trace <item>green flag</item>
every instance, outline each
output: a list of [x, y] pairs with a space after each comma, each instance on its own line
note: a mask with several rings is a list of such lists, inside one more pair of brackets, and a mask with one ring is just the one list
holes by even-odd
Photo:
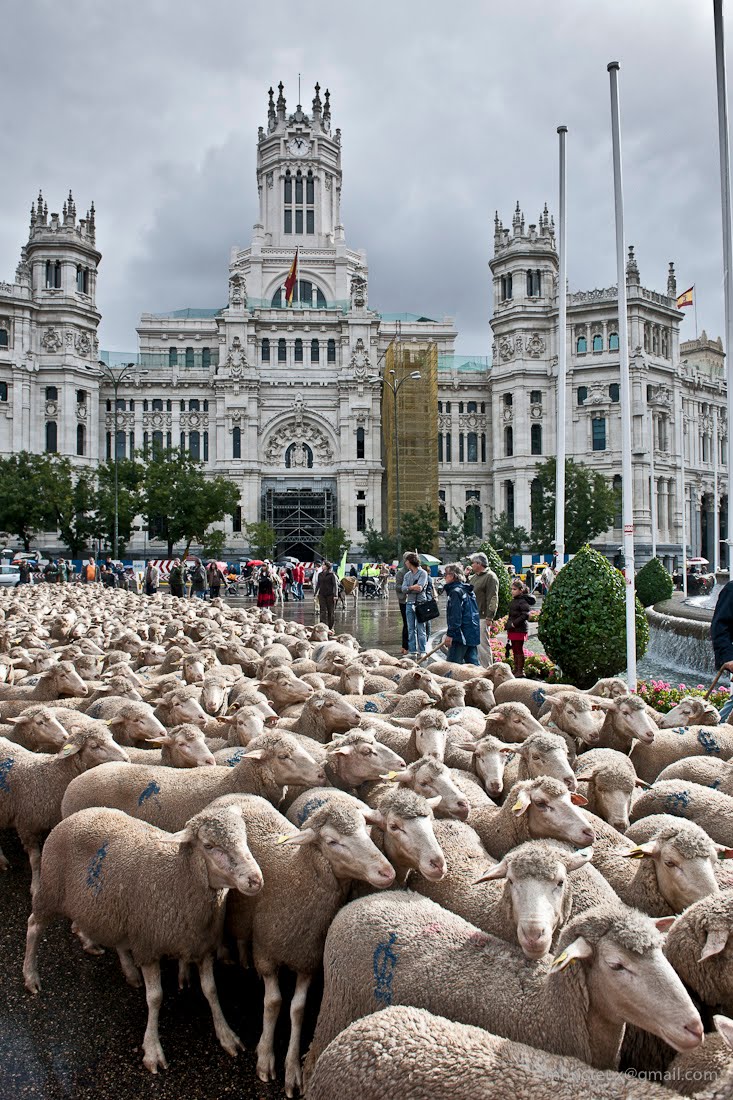
[[343, 579], [346, 571], [346, 566], [347, 556], [348, 550], [345, 550], [343, 554], [342, 558], [337, 570], [337, 575], [339, 579]]

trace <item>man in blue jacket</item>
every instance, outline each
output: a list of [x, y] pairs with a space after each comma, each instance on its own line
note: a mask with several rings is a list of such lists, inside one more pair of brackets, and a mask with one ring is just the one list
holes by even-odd
[[[733, 674], [733, 581], [729, 581], [721, 590], [716, 605], [711, 625], [711, 637], [713, 645], [715, 664], [718, 669], [725, 669]], [[726, 721], [733, 710], [733, 693], [730, 698], [721, 709], [721, 720]]]
[[447, 633], [443, 643], [444, 647], [449, 648], [447, 659], [451, 663], [479, 665], [478, 648], [480, 640], [480, 616], [475, 594], [471, 585], [465, 582], [464, 570], [460, 563], [452, 563], [445, 566], [445, 592], [447, 596]]

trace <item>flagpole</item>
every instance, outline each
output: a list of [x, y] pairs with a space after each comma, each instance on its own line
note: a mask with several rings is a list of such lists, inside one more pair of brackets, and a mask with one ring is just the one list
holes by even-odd
[[558, 352], [556, 434], [555, 558], [558, 568], [563, 568], [565, 553], [565, 502], [566, 406], [567, 338], [567, 237], [566, 212], [566, 143], [567, 127], [562, 125], [557, 128], [559, 139], [559, 210], [558, 233], [559, 270], [558, 293]]
[[731, 513], [733, 509], [731, 490], [733, 483], [733, 377], [733, 233], [731, 222], [731, 194], [727, 82], [725, 55], [724, 26], [722, 0], [713, 0], [715, 45], [721, 192], [723, 251], [723, 278], [725, 313], [725, 334], [728, 440], [727, 454], [728, 500], [726, 540], [728, 547], [728, 569], [732, 567]]
[[697, 305], [696, 286], [697, 285], [693, 284], [693, 302], [695, 321], [695, 339], [698, 340], [698, 328], [697, 309]]
[[720, 569], [720, 528], [719, 501], [718, 440], [718, 406], [713, 404], [713, 447], [714, 513], [713, 519], [714, 525], [714, 553], [713, 564], [716, 577]]
[[619, 62], [610, 62], [607, 67], [610, 77], [611, 118], [615, 211], [620, 369], [620, 391], [622, 442], [622, 511], [624, 566], [626, 597], [626, 635], [627, 679], [630, 691], [635, 691], [637, 683], [636, 666], [636, 638], [633, 499], [631, 439], [631, 403], [628, 338], [627, 296], [625, 263], [624, 213], [618, 82]]
[[650, 491], [650, 512], [651, 534], [652, 558], [657, 557], [657, 524], [658, 520], [657, 511], [657, 499], [656, 495], [654, 451], [655, 444], [654, 433], [654, 416], [652, 407], [650, 406], [649, 411], [651, 431], [650, 432], [650, 473], [649, 477]]
[[680, 426], [681, 436], [681, 459], [680, 464], [682, 495], [682, 581], [683, 596], [687, 598], [687, 507], [685, 477], [686, 472], [685, 449], [685, 438], [686, 430], [684, 404], [684, 396], [682, 396], [680, 405], [681, 411]]

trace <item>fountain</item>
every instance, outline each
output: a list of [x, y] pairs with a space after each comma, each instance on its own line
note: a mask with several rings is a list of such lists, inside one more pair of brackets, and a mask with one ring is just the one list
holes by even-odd
[[683, 600], [671, 599], [661, 602], [646, 611], [650, 629], [649, 647], [644, 660], [662, 668], [688, 675], [711, 679], [716, 672], [710, 633], [710, 626], [718, 597], [728, 578], [728, 573], [717, 573], [716, 584], [709, 594], [691, 597]]

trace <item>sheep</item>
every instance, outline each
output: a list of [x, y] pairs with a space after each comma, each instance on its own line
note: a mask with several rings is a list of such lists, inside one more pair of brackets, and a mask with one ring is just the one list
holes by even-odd
[[[447, 815], [465, 822], [469, 814], [469, 803], [462, 791], [456, 784], [448, 767], [443, 763], [431, 756], [423, 756], [397, 771], [388, 772], [388, 781], [412, 790], [427, 800], [441, 799], [433, 811], [439, 816]], [[383, 783], [366, 784], [360, 791], [360, 796], [371, 805], [374, 797], [378, 799], [385, 788]]]
[[181, 685], [161, 696], [153, 714], [168, 728], [185, 723], [193, 723], [204, 729], [208, 720], [208, 716], [198, 700], [199, 692], [197, 685]]
[[693, 724], [698, 725], [720, 725], [720, 714], [718, 710], [713, 704], [699, 696], [685, 696], [668, 713], [659, 715], [656, 722], [660, 728], [671, 728]]
[[631, 816], [633, 822], [650, 815], [666, 813], [693, 821], [700, 825], [714, 841], [733, 849], [733, 798], [717, 790], [681, 780], [659, 781], [641, 794], [632, 807]]
[[491, 734], [508, 743], [512, 743], [525, 740], [531, 733], [540, 733], [545, 731], [545, 727], [535, 718], [524, 704], [516, 702], [498, 703], [486, 717], [484, 733]]
[[341, 733], [360, 726], [361, 718], [359, 712], [337, 693], [331, 690], [313, 693], [305, 702], [300, 717], [296, 720], [290, 720], [290, 728], [323, 744], [329, 742], [334, 733]]
[[177, 769], [131, 764], [122, 769], [116, 766], [98, 769], [95, 783], [71, 783], [64, 798], [62, 813], [65, 818], [80, 809], [96, 805], [104, 805], [122, 809], [130, 815], [171, 831], [182, 828], [187, 820], [214, 799], [224, 794], [245, 793], [258, 794], [278, 804], [286, 785], [320, 786], [326, 781], [322, 769], [296, 741], [286, 733], [272, 731], [253, 740], [242, 753], [239, 763], [230, 768], [213, 768]]
[[0, 727], [0, 733], [8, 739], [31, 751], [42, 752], [57, 752], [67, 741], [67, 731], [58, 719], [53, 711], [43, 704], [37, 704], [29, 707], [18, 717], [9, 719], [8, 727]]
[[691, 726], [656, 730], [653, 745], [635, 744], [633, 750], [633, 760], [637, 774], [642, 779], [650, 783], [654, 782], [661, 771], [670, 764], [684, 757], [697, 756], [714, 756], [725, 761], [733, 758], [733, 725], [722, 724], [714, 728], [707, 726]]
[[405, 767], [405, 761], [396, 753], [376, 739], [373, 730], [357, 729], [342, 735], [335, 735], [332, 741], [326, 748], [325, 775], [330, 785], [340, 790], [357, 794], [357, 788], [364, 783], [377, 780], [385, 772]]
[[389, 1003], [427, 1006], [452, 1020], [472, 1024], [556, 1054], [570, 1054], [601, 1070], [616, 1066], [625, 1023], [636, 1024], [658, 1034], [678, 1050], [692, 1049], [702, 1041], [703, 1025], [682, 983], [661, 951], [662, 938], [651, 919], [618, 903], [595, 907], [576, 917], [562, 931], [557, 958], [546, 957], [529, 966], [521, 949], [490, 936], [426, 898], [394, 890], [355, 901], [336, 914], [327, 937], [324, 952], [324, 995], [312, 1044], [305, 1063], [306, 1093], [315, 1062], [330, 1041], [355, 1019]]
[[[29, 752], [0, 737], [0, 828], [15, 828], [29, 859], [31, 870], [31, 894], [36, 890], [38, 880], [41, 852], [41, 837], [61, 820], [62, 800], [69, 784], [84, 771], [107, 762], [117, 761], [129, 766], [129, 759], [124, 750], [115, 743], [107, 730], [80, 730], [70, 734], [64, 746], [54, 755]], [[7, 861], [4, 856], [0, 858], [0, 869], [7, 869]]]
[[[124, 746], [135, 746], [148, 740], [166, 733], [166, 727], [157, 716], [150, 704], [130, 700], [119, 706], [109, 718], [104, 718], [118, 743]], [[76, 720], [70, 717], [60, 720], [70, 722]], [[95, 717], [88, 714], [87, 718], [91, 719]]]
[[37, 968], [37, 946], [44, 928], [58, 915], [76, 922], [95, 941], [118, 950], [128, 977], [137, 980], [136, 967], [142, 968], [149, 1014], [143, 1044], [143, 1065], [153, 1073], [167, 1066], [158, 1034], [158, 1016], [162, 998], [160, 959], [167, 955], [198, 964], [202, 990], [210, 1006], [217, 1038], [226, 1052], [235, 1057], [243, 1045], [222, 1016], [213, 973], [213, 954], [220, 940], [229, 889], [250, 897], [262, 890], [263, 876], [248, 847], [245, 826], [238, 808], [206, 809], [189, 819], [181, 831], [171, 835], [134, 820], [117, 810], [97, 807], [85, 810], [57, 824], [46, 842], [38, 886], [29, 920], [23, 973], [26, 987], [33, 994], [41, 989]]
[[656, 815], [645, 820], [645, 829], [634, 824], [629, 831], [633, 836], [625, 837], [595, 823], [597, 838], [594, 850], [594, 865], [604, 876], [622, 901], [643, 911], [651, 916], [662, 916], [671, 912], [679, 913], [696, 901], [718, 891], [715, 869], [719, 855], [718, 848], [698, 825], [666, 815]]
[[411, 723], [409, 731], [403, 728], [391, 725], [389, 721], [381, 720], [370, 715], [361, 719], [362, 728], [373, 729], [378, 739], [407, 761], [412, 762], [423, 756], [433, 756], [441, 761], [444, 755], [448, 730], [448, 723], [443, 713], [431, 708], [418, 715]]
[[234, 894], [228, 898], [227, 927], [242, 948], [251, 946], [254, 965], [265, 984], [263, 1031], [257, 1046], [257, 1075], [264, 1082], [275, 1079], [274, 1031], [281, 1005], [278, 972], [285, 965], [296, 973], [297, 979], [290, 1010], [291, 1030], [285, 1065], [285, 1086], [288, 1097], [301, 1085], [300, 1040], [306, 997], [313, 975], [320, 968], [326, 934], [334, 915], [343, 902], [345, 887], [357, 877], [379, 888], [390, 886], [396, 876], [393, 868], [367, 835], [366, 820], [372, 813], [363, 811], [357, 802], [339, 796], [338, 804], [322, 806], [309, 815], [306, 826], [300, 831], [262, 799], [242, 799], [250, 847], [264, 875], [264, 887], [252, 902]]
[[486, 731], [487, 714], [473, 707], [464, 706], [450, 708], [445, 711], [450, 725], [458, 727], [474, 738], [481, 737]]
[[480, 666], [468, 665], [457, 665], [446, 660], [434, 659], [430, 661], [429, 670], [433, 675], [451, 680], [466, 681], [473, 678], [483, 678], [488, 676], [489, 670], [485, 669]]
[[547, 729], [564, 737], [570, 751], [572, 760], [579, 745], [595, 745], [599, 743], [600, 732], [605, 720], [605, 710], [612, 705], [608, 700], [594, 698], [573, 690], [566, 690], [549, 696], [541, 708], [541, 724]]
[[701, 899], [691, 906], [678, 918], [668, 934], [664, 950], [667, 958], [686, 984], [705, 1006], [716, 1007], [721, 1006], [727, 1014], [733, 1005], [733, 971], [731, 967], [731, 932], [733, 928], [733, 892], [725, 891]]
[[660, 772], [657, 778], [657, 782], [674, 779], [679, 779], [720, 790], [726, 794], [733, 795], [733, 760], [724, 761], [714, 757], [685, 757], [669, 765]]
[[581, 848], [594, 844], [595, 830], [577, 807], [585, 805], [586, 800], [578, 794], [569, 792], [565, 785], [547, 776], [516, 783], [504, 804], [500, 808], [490, 805], [475, 811], [471, 818], [471, 824], [492, 857], [500, 859], [511, 849], [528, 840], [554, 838], [572, 843]]
[[503, 779], [507, 758], [514, 753], [515, 746], [507, 744], [490, 735], [483, 736], [475, 741], [459, 739], [451, 730], [449, 734], [443, 759], [448, 766], [475, 774], [481, 781], [485, 790], [491, 798], [497, 798], [503, 788]]
[[629, 827], [629, 815], [635, 788], [648, 786], [643, 781], [638, 779], [630, 758], [613, 749], [597, 748], [582, 754], [576, 761], [576, 778], [581, 785], [580, 791], [588, 800], [588, 810], [610, 824], [622, 834]]
[[183, 724], [157, 737], [147, 740], [161, 745], [160, 749], [149, 750], [137, 748], [127, 748], [126, 752], [131, 762], [149, 765], [156, 765], [180, 768], [188, 768], [212, 765], [217, 764], [213, 753], [207, 744], [203, 733], [199, 727], [189, 724]]
[[631, 752], [633, 746], [639, 742], [644, 745], [652, 745], [659, 729], [648, 713], [646, 706], [639, 696], [627, 695], [611, 700], [592, 697], [595, 703], [605, 709], [605, 717], [597, 743], [599, 747], [613, 749], [625, 753]]
[[[505, 764], [503, 786], [504, 790], [510, 790], [516, 782], [541, 776], [553, 777], [563, 783], [573, 793], [577, 788], [576, 777], [569, 763], [567, 745], [563, 737], [546, 731], [542, 733], [532, 734], [522, 742], [514, 746], [504, 746], [511, 749], [511, 755], [504, 754]], [[487, 739], [483, 738], [473, 749], [476, 765], [483, 777], [481, 769], [481, 747]], [[488, 793], [493, 794], [486, 786]]]
[[495, 665], [491, 677], [494, 687], [497, 702], [512, 701], [519, 701], [527, 705], [535, 717], [539, 717], [539, 711], [553, 694], [569, 691], [615, 700], [629, 695], [628, 684], [618, 678], [605, 678], [598, 681], [591, 687], [585, 690], [573, 688], [568, 685], [554, 684], [522, 678], [516, 679], [507, 665]]
[[7, 722], [8, 718], [19, 716], [29, 703], [57, 701], [61, 696], [88, 696], [88, 687], [78, 674], [71, 663], [63, 661], [56, 664], [45, 672], [40, 674], [35, 685], [0, 685], [4, 689], [4, 693], [0, 693], [0, 722]]
[[730, 1073], [733, 1062], [730, 1049], [733, 1042], [729, 1018], [721, 1015], [714, 1015], [712, 1020], [716, 1028], [716, 1033], [706, 1033], [703, 1046], [691, 1051], [675, 1055], [668, 1067], [668, 1080], [673, 1083], [675, 1091], [684, 1096], [697, 1096], [699, 1100], [703, 1100], [705, 1093], [700, 1091], [701, 1082], [716, 1082], [710, 1100], [716, 1095], [720, 1097], [724, 1080], [730, 1090]]

